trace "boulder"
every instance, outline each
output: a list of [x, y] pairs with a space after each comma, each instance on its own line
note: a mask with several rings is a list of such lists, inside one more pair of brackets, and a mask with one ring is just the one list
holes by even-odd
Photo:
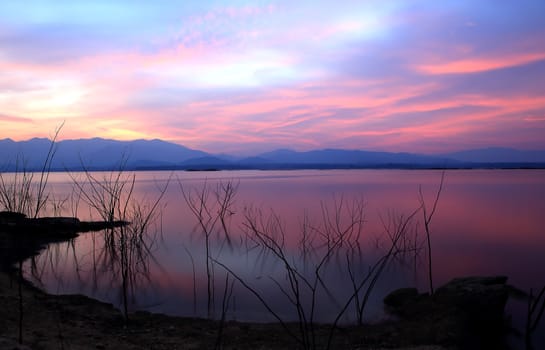
[[411, 329], [412, 336], [419, 340], [437, 344], [461, 346], [463, 348], [481, 348], [496, 347], [502, 340], [506, 329], [505, 324], [504, 309], [511, 289], [506, 283], [508, 278], [504, 276], [480, 277], [471, 277], [457, 278], [438, 288], [432, 296], [427, 293], [419, 294], [415, 288], [405, 288], [394, 291], [385, 297], [384, 302], [386, 311], [398, 317], [404, 325]]
[[26, 218], [26, 215], [22, 213], [10, 211], [0, 211], [0, 224], [7, 224], [20, 222]]
[[387, 295], [384, 299], [384, 303], [390, 313], [401, 315], [406, 308], [408, 304], [414, 303], [420, 296], [416, 288], [401, 288], [394, 291]]

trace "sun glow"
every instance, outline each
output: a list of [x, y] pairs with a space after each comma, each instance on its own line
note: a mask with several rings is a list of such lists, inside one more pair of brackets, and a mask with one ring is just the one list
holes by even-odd
[[75, 117], [83, 114], [80, 104], [87, 94], [87, 89], [83, 87], [80, 83], [69, 80], [43, 80], [36, 83], [31, 89], [23, 91], [18, 91], [4, 94], [4, 101], [8, 101], [4, 104], [4, 110], [11, 115], [20, 115], [29, 118], [41, 119]]

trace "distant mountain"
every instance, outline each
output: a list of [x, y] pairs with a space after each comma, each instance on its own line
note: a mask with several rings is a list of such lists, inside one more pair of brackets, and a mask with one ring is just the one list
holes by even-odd
[[39, 168], [46, 157], [50, 142], [50, 141], [44, 138], [34, 138], [27, 141], [17, 142], [10, 139], [6, 139], [0, 140], [0, 170], [6, 170], [22, 169], [33, 170]]
[[[179, 145], [159, 140], [118, 141], [98, 138], [58, 141], [55, 146], [56, 150], [52, 165], [53, 169], [80, 169], [84, 167], [91, 169], [105, 169], [118, 168], [123, 161], [126, 168], [134, 168], [144, 166], [150, 167], [157, 166], [175, 166], [193, 158], [208, 157], [208, 153], [192, 149]], [[0, 156], [4, 164], [0, 163], [0, 169], [13, 170], [18, 162], [19, 168], [25, 167], [30, 170], [36, 170], [41, 167], [51, 144], [48, 139], [32, 139], [27, 141], [15, 142], [9, 139], [0, 140]]]
[[520, 150], [509, 148], [502, 148], [497, 147], [493, 148], [474, 149], [444, 154], [441, 156], [448, 158], [464, 162], [481, 163], [541, 163], [545, 162], [545, 150]]
[[356, 150], [328, 149], [299, 152], [287, 149], [282, 149], [265, 153], [258, 155], [256, 159], [262, 159], [269, 163], [296, 164], [313, 164], [317, 165], [321, 164], [342, 165], [347, 166], [400, 165], [416, 164], [427, 165], [431, 164], [444, 165], [450, 163], [458, 163], [443, 157], [430, 156], [407, 153], [398, 153], [376, 152]]
[[[159, 140], [118, 141], [98, 138], [91, 139], [67, 140], [56, 142], [56, 151], [52, 166], [53, 170], [80, 170], [84, 168], [92, 170], [106, 170], [119, 168], [122, 162], [126, 170], [139, 169], [177, 169], [200, 170], [235, 169], [294, 169], [313, 168], [317, 169], [338, 168], [440, 168], [503, 167], [545, 167], [545, 151], [523, 151], [505, 148], [491, 148], [470, 150], [439, 155], [427, 155], [408, 153], [396, 153], [338, 149], [324, 149], [301, 152], [288, 149], [280, 149], [245, 158], [239, 158], [225, 154], [214, 155], [175, 144]], [[0, 140], [0, 171], [12, 171], [16, 169], [40, 170], [47, 155], [51, 142], [43, 138], [35, 138], [27, 141], [16, 142], [10, 139]]]
[[249, 157], [239, 160], [238, 163], [243, 164], [255, 165], [260, 164], [268, 164], [273, 163], [273, 161], [269, 159], [258, 156], [253, 156], [255, 157]]

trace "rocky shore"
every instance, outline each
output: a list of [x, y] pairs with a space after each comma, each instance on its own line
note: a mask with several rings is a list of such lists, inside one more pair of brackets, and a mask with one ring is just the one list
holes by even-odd
[[103, 221], [81, 221], [77, 218], [69, 217], [53, 217], [27, 218], [24, 214], [7, 211], [0, 211], [0, 269], [5, 270], [11, 269], [13, 264], [37, 254], [47, 244], [69, 240], [77, 237], [80, 233], [100, 230], [127, 225], [129, 223], [122, 221], [107, 222]]
[[[298, 348], [297, 344], [279, 324], [267, 324], [236, 322], [227, 322], [222, 325], [219, 321], [169, 316], [139, 312], [132, 313], [127, 324], [119, 310], [110, 305], [79, 295], [49, 295], [23, 280], [14, 265], [36, 253], [44, 244], [66, 238], [48, 231], [8, 229], [0, 223], [0, 252], [2, 257], [0, 263], [0, 349], [209, 349], [213, 348], [232, 349], [275, 349]], [[455, 279], [436, 290], [434, 294], [419, 293], [416, 289], [401, 289], [393, 292], [385, 298], [385, 309], [393, 315], [390, 320], [377, 324], [355, 327], [343, 327], [335, 330], [331, 349], [380, 349], [384, 348], [407, 349], [506, 349], [505, 336], [508, 328], [505, 321], [504, 308], [510, 292], [506, 277], [492, 277], [472, 277]], [[316, 327], [317, 348], [325, 348], [331, 327], [326, 324]], [[292, 324], [294, 330], [299, 326]]]

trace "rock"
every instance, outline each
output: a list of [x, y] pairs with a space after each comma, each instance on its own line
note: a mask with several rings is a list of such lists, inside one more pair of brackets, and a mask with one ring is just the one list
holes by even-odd
[[92, 231], [100, 231], [100, 230], [126, 226], [131, 223], [124, 221], [81, 221], [75, 217], [51, 217], [27, 218], [24, 214], [9, 212], [2, 212], [0, 216], [0, 232], [8, 232], [18, 234], [47, 236], [51, 238], [69, 239], [76, 237], [78, 233]]
[[72, 217], [44, 217], [40, 218], [37, 218], [33, 220], [37, 225], [77, 225], [81, 222], [78, 218]]
[[405, 288], [394, 291], [385, 297], [384, 302], [387, 311], [397, 316], [406, 323], [406, 327], [411, 329], [411, 336], [419, 341], [447, 345], [454, 345], [466, 348], [482, 348], [495, 347], [502, 338], [505, 332], [504, 309], [511, 289], [506, 283], [508, 278], [504, 276], [455, 278], [436, 290], [432, 296], [426, 293], [418, 294], [417, 289]]
[[0, 224], [7, 224], [20, 222], [26, 218], [26, 215], [22, 213], [9, 211], [0, 211]]
[[475, 277], [457, 278], [437, 289], [434, 295], [436, 301], [444, 305], [450, 305], [455, 306], [467, 314], [472, 322], [479, 325], [483, 322], [487, 324], [493, 323], [499, 325], [503, 325], [504, 308], [510, 293], [510, 288], [506, 285], [507, 277], [503, 276], [495, 276], [493, 277]]
[[7, 211], [0, 211], [0, 270], [7, 271], [12, 271], [14, 263], [25, 260], [30, 257], [37, 254], [45, 245], [56, 242], [61, 242], [75, 238], [82, 232], [97, 231], [122, 227], [129, 225], [131, 223], [124, 221], [81, 221], [77, 218], [73, 217], [55, 217], [27, 218], [24, 214]]
[[458, 289], [462, 288], [465, 289], [472, 290], [476, 287], [493, 285], [504, 284], [508, 281], [506, 276], [468, 276], [470, 277], [455, 278], [443, 286], [437, 289], [439, 290], [444, 289]]
[[389, 312], [396, 314], [402, 313], [407, 304], [416, 302], [415, 301], [419, 298], [419, 294], [417, 288], [402, 288], [394, 291], [387, 295], [384, 299], [384, 303], [387, 307]]

